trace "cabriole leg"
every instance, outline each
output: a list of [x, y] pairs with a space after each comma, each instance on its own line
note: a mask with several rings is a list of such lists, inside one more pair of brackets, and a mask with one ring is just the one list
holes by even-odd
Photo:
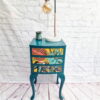
[[62, 95], [62, 90], [64, 83], [65, 79], [65, 75], [62, 73], [60, 74], [58, 74], [58, 75], [61, 80], [59, 92], [59, 96], [60, 100], [63, 100], [64, 99]]
[[32, 95], [30, 100], [34, 100], [35, 94], [35, 90], [34, 83], [37, 77], [37, 74], [31, 74], [30, 77], [30, 81], [32, 89], [33, 94]]
[[59, 78], [57, 73], [57, 79], [56, 84], [59, 84]]
[[37, 82], [37, 75], [35, 78], [34, 84], [38, 83]]

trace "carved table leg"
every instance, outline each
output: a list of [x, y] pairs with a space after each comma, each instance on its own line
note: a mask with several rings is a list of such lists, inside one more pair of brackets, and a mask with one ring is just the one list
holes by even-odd
[[31, 74], [30, 77], [30, 81], [32, 89], [33, 95], [32, 93], [31, 100], [34, 100], [35, 95], [35, 91], [34, 82], [36, 81], [37, 75], [38, 74]]
[[37, 82], [37, 75], [35, 78], [34, 84], [38, 83]]
[[64, 99], [62, 95], [62, 90], [64, 83], [65, 79], [65, 75], [62, 73], [58, 74], [58, 75], [61, 80], [59, 92], [59, 96], [60, 100], [63, 100]]
[[57, 79], [56, 84], [59, 84], [59, 78], [57, 73]]

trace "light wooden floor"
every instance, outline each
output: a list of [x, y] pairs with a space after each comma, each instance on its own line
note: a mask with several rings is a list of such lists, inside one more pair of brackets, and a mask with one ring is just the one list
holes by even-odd
[[[78, 84], [74, 83], [67, 83], [69, 84], [65, 84], [63, 89], [63, 93], [65, 100], [100, 100], [100, 83], [86, 83], [82, 84], [76, 83]], [[19, 84], [13, 83], [14, 84], [8, 83], [0, 83], [0, 100], [30, 100], [30, 95], [31, 97], [32, 91], [30, 85], [31, 84], [27, 84], [23, 83]], [[59, 85], [55, 84], [39, 84], [39, 83], [35, 85], [36, 87], [36, 95], [35, 100], [59, 100], [58, 95]]]

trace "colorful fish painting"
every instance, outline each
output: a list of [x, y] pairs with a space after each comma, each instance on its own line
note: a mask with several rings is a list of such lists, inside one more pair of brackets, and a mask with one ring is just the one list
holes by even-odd
[[63, 62], [62, 57], [53, 57], [55, 58], [51, 57], [32, 57], [32, 63], [35, 64], [62, 64]]
[[63, 48], [32, 48], [32, 55], [42, 55], [40, 56], [45, 55], [43, 56], [49, 55], [47, 56], [52, 55], [63, 55], [64, 51]]
[[62, 66], [33, 66], [34, 69], [33, 72], [62, 72]]

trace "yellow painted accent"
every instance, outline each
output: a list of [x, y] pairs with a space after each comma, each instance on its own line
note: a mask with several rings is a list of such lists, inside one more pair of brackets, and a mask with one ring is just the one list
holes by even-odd
[[50, 54], [50, 49], [48, 48], [46, 49], [45, 49], [48, 55]]
[[46, 72], [49, 72], [49, 69], [46, 69]]
[[33, 65], [37, 60], [32, 60]]
[[47, 58], [46, 60], [45, 58], [44, 63], [49, 64], [49, 62]]
[[35, 72], [39, 71], [36, 69], [38, 68], [34, 69], [34, 73]]
[[59, 53], [60, 51], [63, 56], [63, 48], [60, 48], [59, 51]]

